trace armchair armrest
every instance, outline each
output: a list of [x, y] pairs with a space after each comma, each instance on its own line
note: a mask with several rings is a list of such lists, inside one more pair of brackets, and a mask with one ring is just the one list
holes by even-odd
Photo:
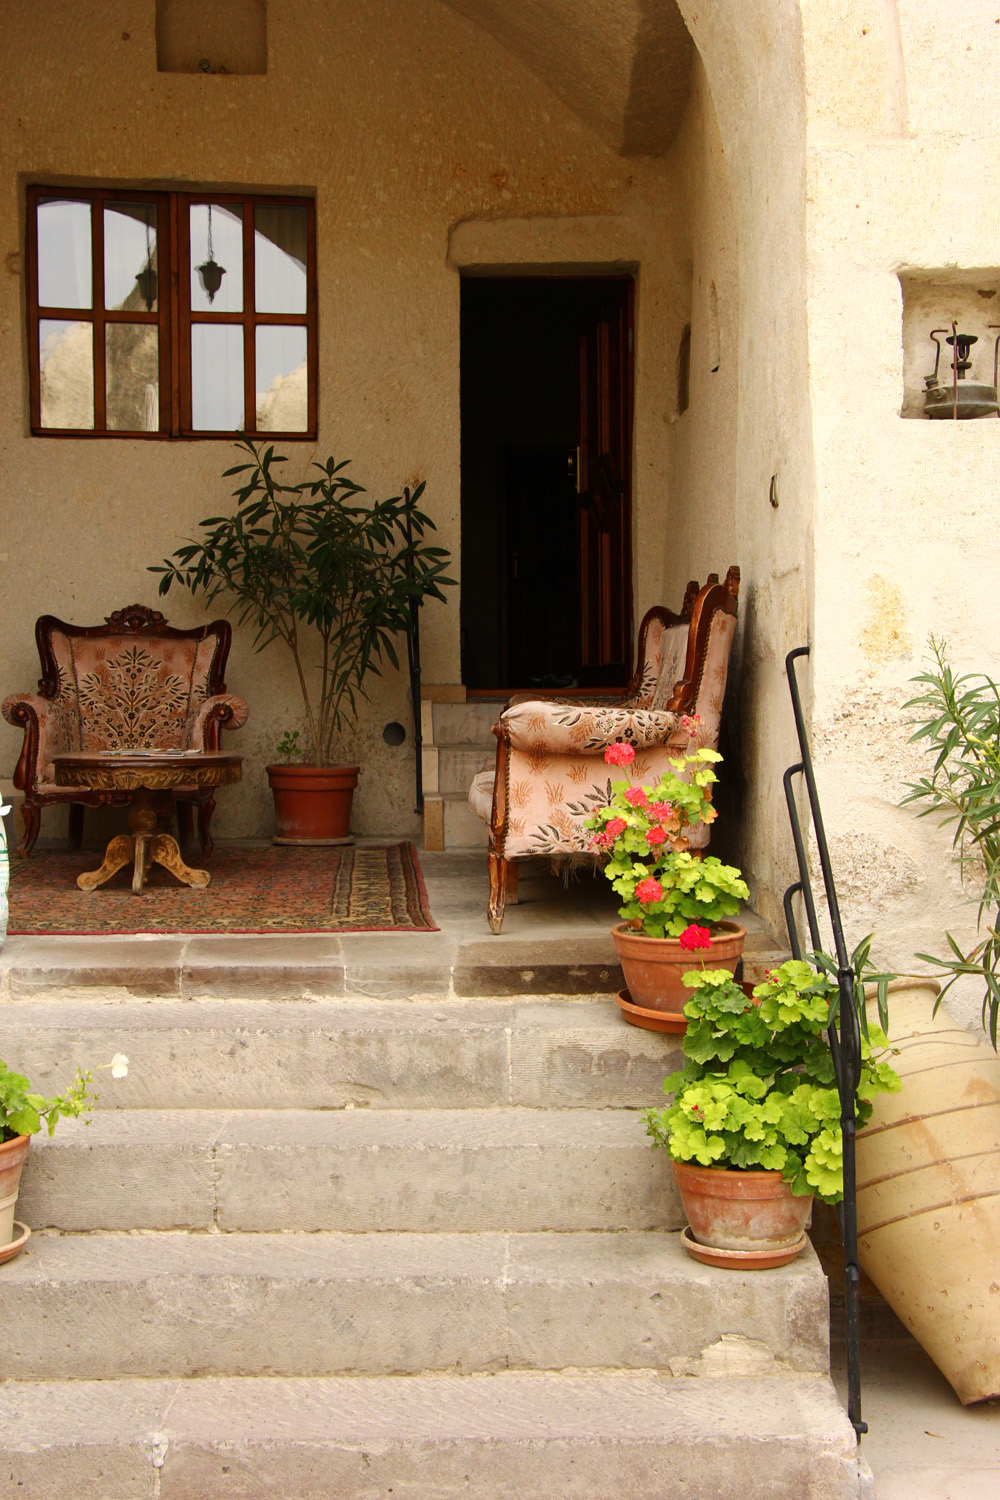
[[21, 751], [13, 776], [13, 783], [17, 789], [30, 792], [36, 783], [52, 781], [51, 757], [54, 752], [68, 748], [62, 702], [31, 693], [7, 695], [0, 708], [5, 719], [14, 726], [24, 728], [24, 738]]
[[219, 735], [222, 728], [234, 730], [243, 726], [248, 718], [249, 708], [246, 700], [237, 695], [217, 694], [209, 697], [201, 704], [189, 723], [187, 734], [188, 745], [192, 748], [215, 750], [219, 749]]
[[626, 740], [637, 748], [675, 746], [680, 751], [687, 748], [690, 736], [680, 714], [665, 710], [636, 709], [608, 704], [576, 704], [535, 699], [516, 703], [504, 711], [499, 722], [503, 735], [512, 748], [531, 751], [544, 750], [552, 754], [602, 755], [607, 746], [619, 740]]

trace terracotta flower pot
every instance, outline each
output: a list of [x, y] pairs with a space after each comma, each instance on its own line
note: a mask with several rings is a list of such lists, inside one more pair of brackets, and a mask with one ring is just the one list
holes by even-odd
[[276, 764], [265, 767], [275, 802], [276, 828], [273, 842], [277, 844], [304, 845], [344, 844], [350, 842], [350, 826], [353, 795], [360, 769], [359, 765], [343, 765], [326, 767]]
[[27, 1157], [30, 1144], [30, 1136], [16, 1136], [0, 1144], [0, 1259], [4, 1259], [3, 1250], [14, 1240], [14, 1214], [22, 1168]]
[[715, 924], [709, 949], [687, 950], [681, 946], [679, 939], [646, 937], [625, 922], [611, 929], [615, 950], [621, 963], [632, 1006], [651, 1011], [666, 1012], [676, 1019], [681, 1030], [684, 1022], [683, 1008], [691, 993], [682, 983], [683, 974], [694, 969], [727, 969], [732, 973], [743, 950], [747, 930], [736, 922], [722, 921]]
[[802, 1247], [804, 1232], [811, 1218], [813, 1196], [794, 1196], [779, 1172], [728, 1169], [675, 1161], [671, 1162], [694, 1242], [725, 1253], [724, 1264], [734, 1252], [745, 1258], [745, 1264], [779, 1264], [794, 1257]]
[[[858, 1240], [860, 1265], [965, 1403], [1000, 1397], [1000, 1061], [985, 1036], [965, 1029], [942, 1007], [933, 1013], [940, 987], [934, 979], [899, 980], [889, 986], [890, 1040], [897, 1051], [891, 1060], [902, 1081], [902, 1091], [875, 1099], [872, 1117], [857, 1139]], [[869, 990], [870, 1014], [874, 1014], [874, 998]]]

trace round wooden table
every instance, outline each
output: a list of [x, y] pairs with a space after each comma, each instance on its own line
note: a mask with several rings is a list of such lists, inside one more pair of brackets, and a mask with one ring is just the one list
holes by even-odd
[[158, 862], [188, 886], [208, 886], [211, 873], [186, 866], [177, 841], [171, 834], [157, 830], [161, 814], [172, 812], [172, 790], [180, 786], [216, 787], [241, 780], [241, 756], [220, 752], [64, 752], [53, 755], [55, 782], [61, 786], [130, 794], [129, 833], [111, 838], [99, 869], [81, 874], [76, 881], [81, 890], [92, 891], [112, 877], [121, 867], [134, 862], [132, 892], [141, 895], [149, 865]]

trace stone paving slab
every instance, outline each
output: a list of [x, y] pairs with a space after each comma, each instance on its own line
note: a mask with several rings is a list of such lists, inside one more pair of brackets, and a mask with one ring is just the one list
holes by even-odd
[[607, 1234], [135, 1234], [38, 1235], [0, 1277], [0, 1311], [6, 1376], [21, 1379], [250, 1374], [413, 1373], [432, 1370], [651, 1368], [703, 1375], [724, 1367], [763, 1374], [781, 1371], [827, 1371], [826, 1281], [812, 1251], [769, 1275], [712, 1270], [688, 1258], [674, 1233]]
[[445, 1499], [509, 1500], [515, 1493], [573, 1500], [626, 1496], [636, 1500], [859, 1500], [858, 1460], [854, 1436], [827, 1378], [812, 1376], [754, 1380], [686, 1381], [639, 1375], [506, 1374], [491, 1376], [430, 1375], [413, 1377], [27, 1383], [6, 1386], [0, 1414], [0, 1500], [240, 1500], [383, 1500], [387, 1493]]
[[684, 1223], [666, 1152], [650, 1150], [638, 1113], [625, 1110], [539, 1110], [504, 1108], [452, 1110], [237, 1111], [109, 1110], [95, 1113], [89, 1125], [65, 1120], [54, 1138], [35, 1137], [22, 1179], [19, 1215], [35, 1228], [89, 1229], [208, 1228], [256, 1232], [289, 1230], [410, 1231], [677, 1229]]
[[637, 1108], [661, 1103], [663, 1078], [681, 1061], [679, 1039], [630, 1027], [611, 999], [413, 1003], [212, 1001], [26, 1002], [8, 1007], [3, 1019], [5, 1055], [45, 1093], [58, 1092], [73, 1078], [79, 1059], [106, 1060], [120, 1050], [130, 1057], [129, 1075], [121, 1081], [100, 1074], [98, 1108], [237, 1109], [273, 1099], [290, 1108], [468, 1108], [515, 1104], [531, 1107]]

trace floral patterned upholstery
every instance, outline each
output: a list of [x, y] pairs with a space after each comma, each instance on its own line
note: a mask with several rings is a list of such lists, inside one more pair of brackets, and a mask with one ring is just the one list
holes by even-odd
[[[649, 612], [640, 627], [637, 670], [625, 698], [603, 702], [516, 697], [493, 729], [498, 741], [496, 769], [479, 773], [469, 791], [471, 809], [490, 824], [491, 891], [496, 886], [493, 863], [534, 855], [591, 854], [590, 833], [583, 825], [596, 809], [610, 803], [612, 782], [626, 776], [636, 785], [655, 781], [669, 766], [670, 758], [695, 747], [716, 747], [735, 623], [740, 570], [731, 568], [723, 585], [714, 574], [701, 590], [690, 584], [680, 616], [659, 607]], [[638, 754], [625, 771], [610, 771], [603, 758], [606, 747], [617, 740], [632, 744]], [[491, 925], [497, 931], [503, 914], [501, 900], [497, 924], [491, 896]], [[708, 841], [708, 826], [701, 830], [703, 843]]]
[[[35, 627], [43, 673], [37, 694], [10, 694], [1, 705], [6, 720], [25, 729], [25, 738], [13, 783], [25, 792], [25, 838], [20, 849], [26, 854], [37, 836], [40, 807], [47, 802], [89, 800], [80, 790], [56, 786], [52, 758], [57, 751], [127, 749], [218, 749], [220, 727], [239, 728], [248, 718], [246, 700], [226, 693], [223, 677], [231, 636], [229, 623], [221, 620], [193, 631], [172, 630], [160, 614], [136, 605], [108, 617], [104, 627], [76, 627], [46, 615]], [[201, 801], [197, 788], [178, 788], [178, 796]]]

